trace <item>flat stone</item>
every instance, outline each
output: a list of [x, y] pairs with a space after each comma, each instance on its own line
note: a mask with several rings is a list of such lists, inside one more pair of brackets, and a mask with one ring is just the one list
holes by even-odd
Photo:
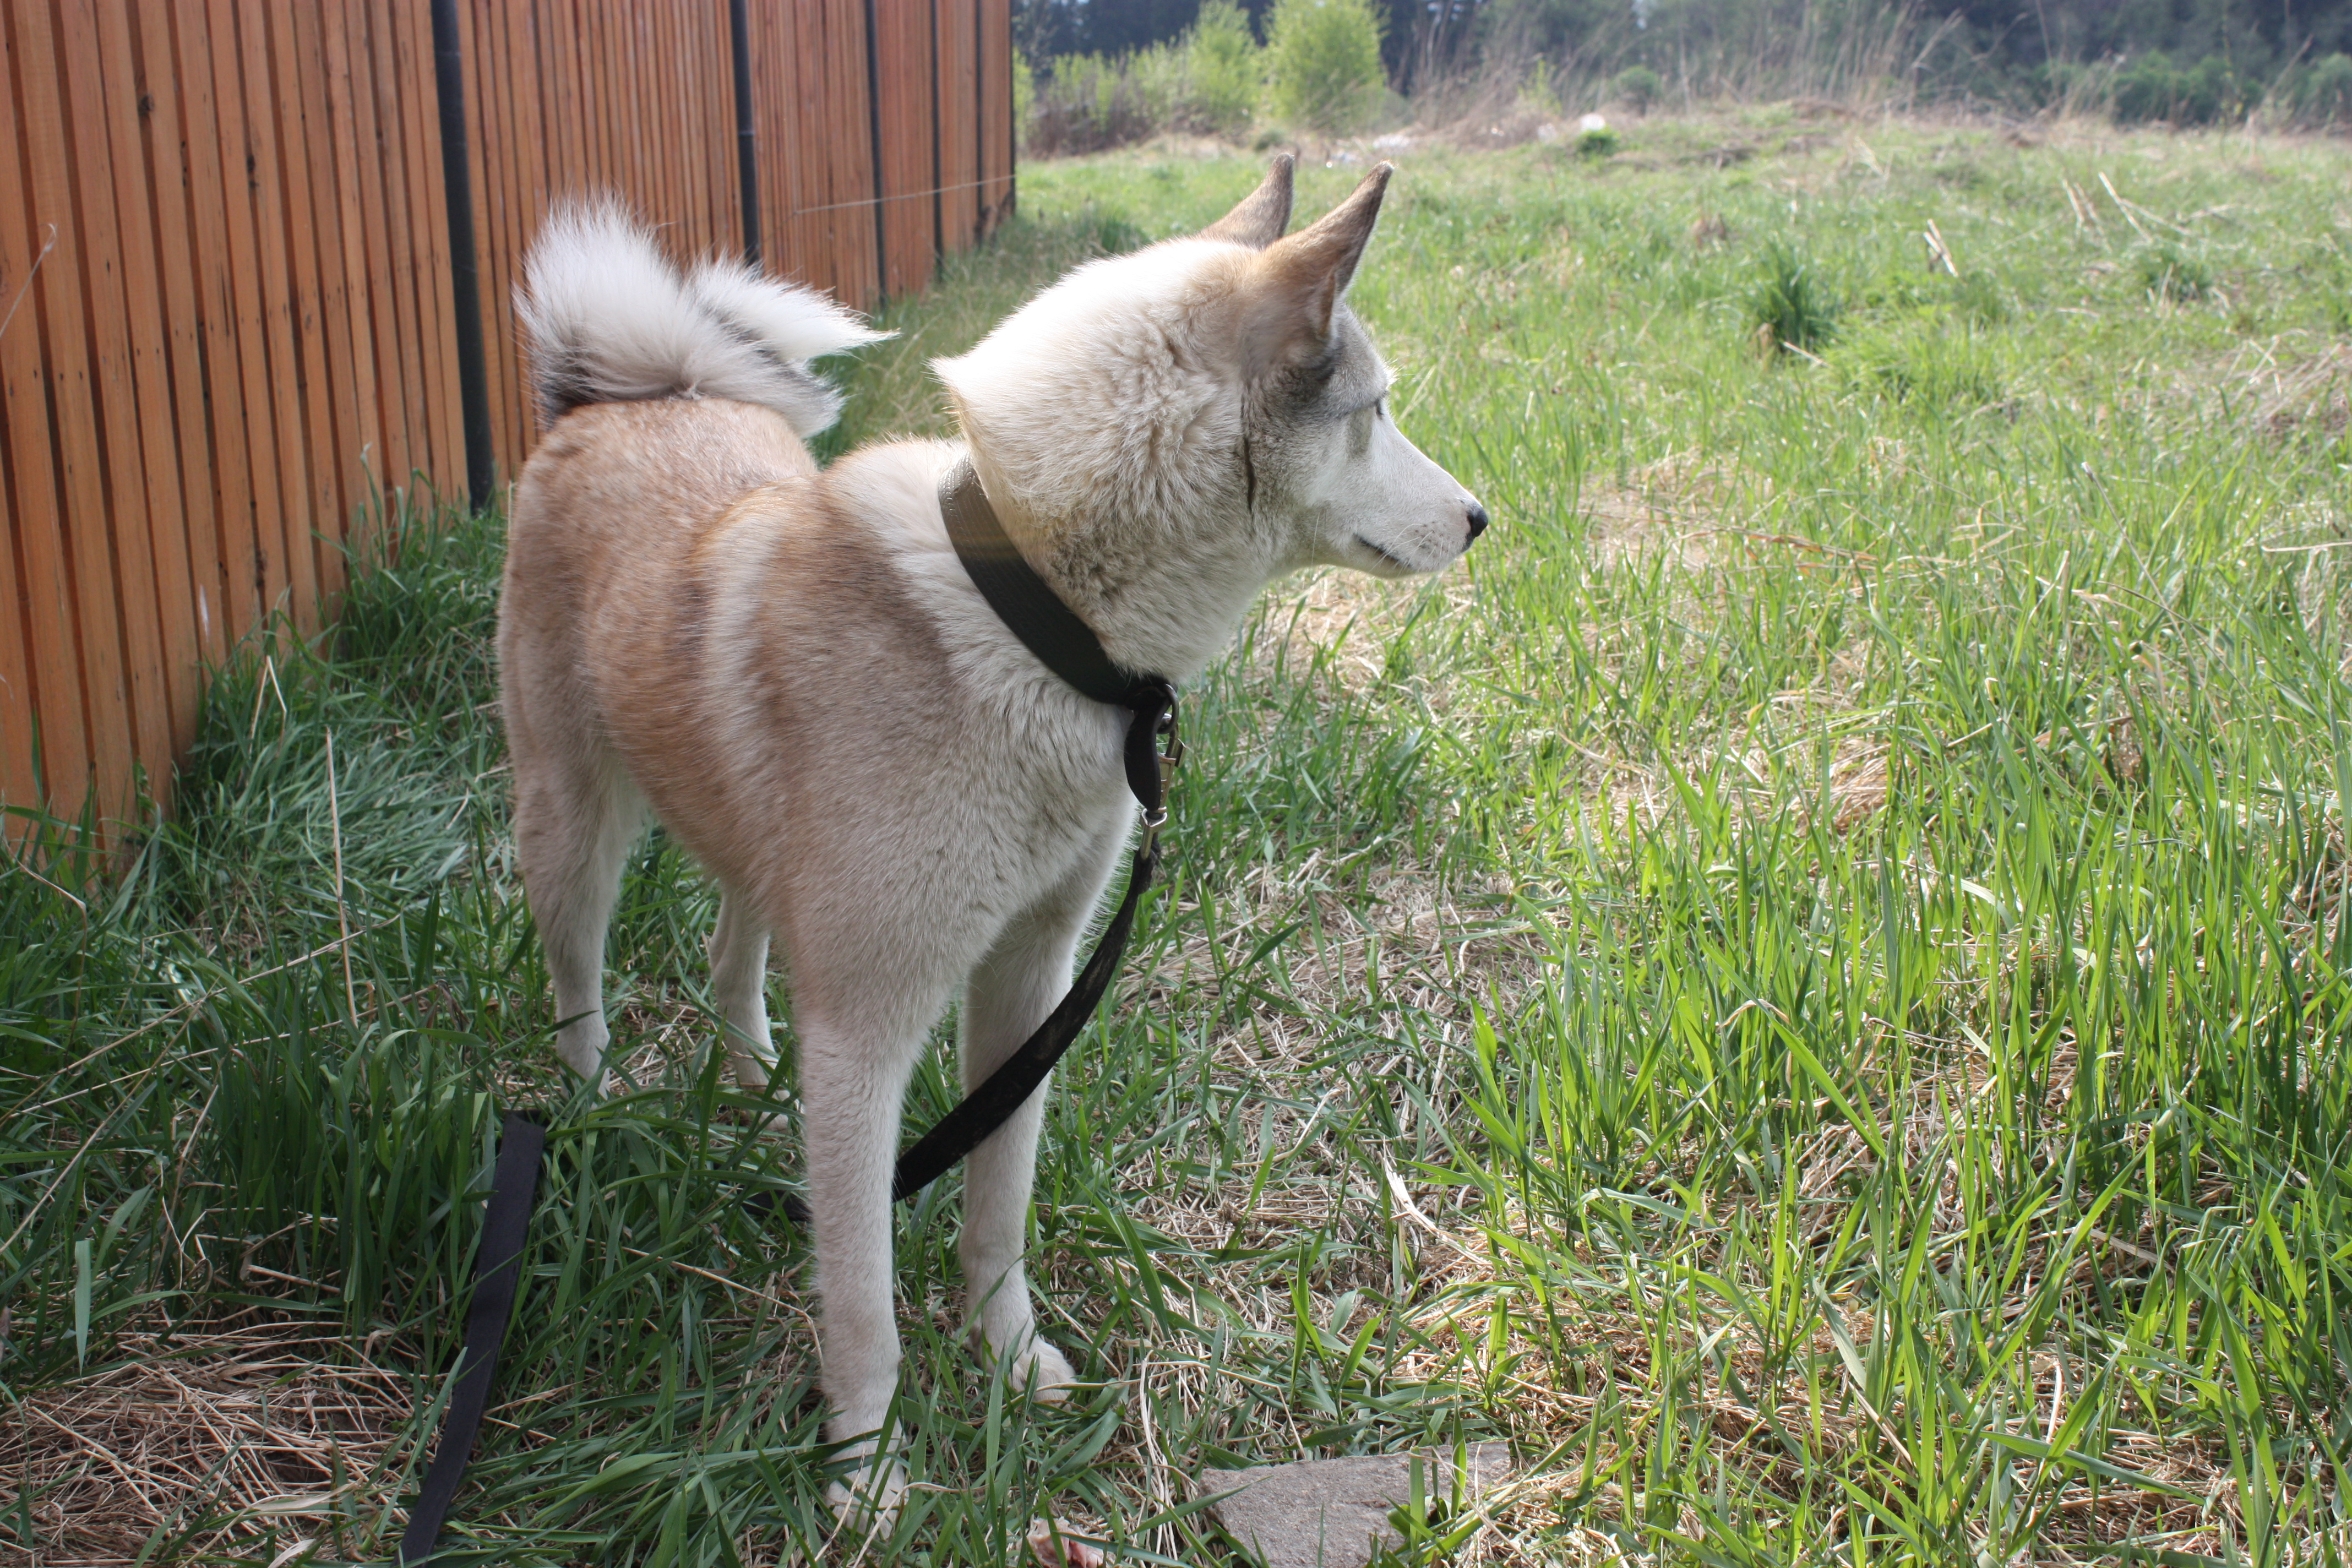
[[1469, 1446], [1458, 1473], [1451, 1452], [1430, 1450], [1307, 1461], [1202, 1473], [1195, 1480], [1195, 1496], [1222, 1496], [1204, 1510], [1226, 1533], [1258, 1555], [1268, 1568], [1362, 1568], [1376, 1552], [1402, 1541], [1387, 1515], [1411, 1501], [1412, 1462], [1422, 1463], [1423, 1496], [1433, 1500], [1449, 1500], [1459, 1487], [1465, 1498], [1475, 1498], [1507, 1479], [1513, 1468], [1507, 1444], [1486, 1443]]

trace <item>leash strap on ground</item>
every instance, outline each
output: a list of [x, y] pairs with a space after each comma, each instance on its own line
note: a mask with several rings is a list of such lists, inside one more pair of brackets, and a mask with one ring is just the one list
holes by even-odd
[[[1127, 890], [1109, 925], [1069, 991], [1030, 1038], [900, 1157], [893, 1178], [893, 1200], [911, 1198], [990, 1137], [1033, 1095], [1085, 1027], [1117, 973], [1139, 903], [1156, 871], [1167, 788], [1181, 753], [1174, 684], [1161, 677], [1134, 674], [1113, 661], [1087, 624], [1030, 567], [999, 521], [967, 458], [940, 485], [941, 511], [952, 543], [969, 575], [1006, 626], [1046, 667], [1083, 695], [1131, 711], [1122, 757], [1129, 789], [1144, 809], [1144, 828], [1131, 860]], [[796, 1225], [806, 1226], [811, 1213], [803, 1198], [790, 1194], [780, 1200], [782, 1212]], [[776, 1203], [763, 1194], [752, 1200], [753, 1212], [763, 1214]]]
[[435, 1454], [399, 1548], [398, 1568], [409, 1568], [430, 1558], [458, 1485], [469, 1463], [495, 1373], [499, 1349], [517, 1299], [522, 1250], [538, 1184], [546, 1133], [540, 1122], [519, 1111], [506, 1116], [490, 1196], [484, 1211], [474, 1290], [456, 1376]]

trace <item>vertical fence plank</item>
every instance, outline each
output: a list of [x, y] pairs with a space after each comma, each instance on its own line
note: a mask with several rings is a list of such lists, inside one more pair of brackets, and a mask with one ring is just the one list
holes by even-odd
[[[384, 402], [378, 363], [378, 324], [373, 270], [377, 259], [368, 236], [361, 170], [359, 86], [353, 79], [352, 22], [346, 5], [330, 0], [319, 14], [325, 133], [332, 140], [329, 153], [340, 244], [342, 331], [349, 347], [351, 410], [342, 458], [351, 483], [343, 518], [347, 537], [355, 513], [364, 506], [377, 521], [375, 487], [383, 479], [386, 444]], [[333, 585], [338, 594], [343, 585], [340, 574]], [[372, 547], [376, 541], [362, 540], [362, 547]]]
[[520, 339], [513, 328], [512, 303], [522, 258], [547, 209], [546, 168], [550, 150], [534, 132], [542, 116], [541, 101], [548, 84], [537, 69], [533, 35], [536, 8], [515, 5], [505, 9], [507, 26], [499, 41], [499, 57], [507, 101], [513, 106], [505, 128], [511, 156], [502, 175], [501, 240], [496, 248], [495, 291], [486, 295], [493, 318], [501, 327], [494, 337], [506, 385], [507, 417], [501, 456], [509, 475], [520, 470], [533, 444], [536, 423]]
[[304, 199], [289, 229], [289, 241], [309, 286], [316, 376], [311, 396], [315, 509], [307, 521], [313, 538], [320, 620], [339, 614], [349, 535], [360, 496], [357, 458], [362, 424], [358, 368], [347, 288], [342, 210], [334, 153], [337, 128], [329, 110], [331, 59], [321, 4], [310, 1], [281, 10], [272, 60], [281, 96], [281, 138], [288, 162], [298, 171]]
[[[539, 22], [534, 29], [531, 68], [541, 85], [543, 140], [551, 153], [542, 175], [541, 202], [537, 210], [541, 213], [559, 197], [574, 193], [562, 181], [577, 164], [584, 146], [583, 94], [576, 72], [567, 68], [569, 33], [559, 38], [556, 33], [557, 0], [539, 0], [534, 10]], [[558, 164], [555, 150], [562, 149], [566, 161]]]
[[[822, 15], [799, 5], [772, 6], [777, 21], [772, 54], [765, 58], [766, 73], [777, 84], [772, 91], [778, 123], [790, 126], [791, 159], [773, 189], [776, 198], [768, 204], [784, 226], [792, 275], [857, 306], [867, 301], [866, 291], [845, 272], [846, 258], [827, 243], [827, 215], [814, 211], [830, 200], [832, 183], [824, 71], [820, 53], [824, 37]], [[755, 81], [763, 62], [755, 60]]]
[[235, 605], [232, 630], [240, 637], [281, 606], [287, 597], [287, 564], [280, 534], [289, 474], [298, 471], [288, 452], [272, 395], [268, 343], [271, 318], [262, 292], [259, 256], [249, 191], [259, 164], [249, 146], [234, 8], [226, 0], [213, 0], [202, 8], [187, 5], [181, 13], [205, 51], [214, 106], [219, 181], [214, 191], [217, 242], [207, 250], [216, 287], [226, 298], [236, 382], [227, 392], [241, 416], [251, 478], [247, 509], [237, 520], [225, 561]]
[[321, 528], [331, 526], [336, 510], [332, 382], [322, 332], [323, 310], [307, 153], [300, 142], [300, 89], [290, 59], [292, 5], [262, 4], [240, 18], [247, 44], [248, 110], [262, 172], [257, 178], [257, 227], [276, 317], [275, 347], [282, 346], [274, 382], [286, 424], [294, 431], [302, 462], [300, 488], [288, 487], [289, 508], [279, 522], [289, 561], [289, 616], [297, 629], [314, 626], [321, 604]]
[[649, 9], [644, 5], [618, 8], [613, 15], [618, 35], [618, 48], [607, 64], [621, 108], [623, 177], [630, 198], [640, 211], [657, 210], [660, 189], [659, 169], [654, 159], [655, 139], [648, 134], [650, 67], [657, 68]]
[[391, 224], [387, 241], [396, 267], [395, 296], [404, 312], [404, 376], [400, 395], [410, 404], [413, 443], [404, 483], [414, 492], [411, 504], [425, 504], [440, 494], [447, 455], [462, 443], [461, 422], [446, 399], [444, 320], [453, 321], [454, 309], [431, 266], [432, 209], [442, 198], [425, 153], [437, 151], [437, 137], [426, 146], [434, 88], [430, 64], [429, 17], [422, 5], [400, 10], [374, 6], [371, 17], [379, 46], [377, 102], [385, 153], [383, 167]]
[[25, 307], [37, 310], [55, 444], [62, 553], [90, 746], [89, 785], [100, 822], [119, 822], [127, 817], [137, 755], [130, 671], [125, 670], [100, 416], [89, 354], [85, 290], [91, 243], [76, 210], [75, 170], [66, 134], [68, 110], [61, 91], [65, 64], [48, 12], [40, 6], [14, 7], [31, 232], [44, 234], [54, 225], [58, 239]]
[[688, 136], [677, 132], [696, 126], [699, 109], [688, 55], [689, 44], [677, 4], [643, 5], [637, 11], [639, 24], [647, 30], [646, 64], [652, 68], [637, 71], [644, 114], [639, 142], [650, 165], [645, 208], [656, 214], [667, 207], [670, 213], [669, 239], [674, 252], [682, 256], [698, 252], [709, 212], [686, 155]]
[[883, 291], [891, 298], [919, 292], [928, 285], [940, 242], [935, 225], [936, 139], [932, 110], [934, 75], [929, 0], [872, 0], [877, 22], [881, 166], [878, 194], [883, 197]]
[[147, 134], [159, 105], [144, 85], [130, 0], [101, 0], [96, 8], [101, 92], [113, 174], [126, 335], [139, 419], [140, 463], [147, 497], [149, 541], [161, 667], [163, 755], [149, 763], [151, 787], [158, 806], [167, 806], [172, 763], [194, 740], [201, 672], [189, 535], [192, 512], [209, 529], [209, 488], [187, 482], [177, 433], [184, 412], [175, 384], [175, 353], [155, 225], [157, 193], [177, 176], [176, 147], [169, 162], [158, 166]]
[[568, 67], [581, 82], [583, 132], [576, 176], [603, 187], [618, 189], [623, 182], [617, 149], [623, 118], [606, 68], [618, 41], [607, 36], [609, 19], [601, 8], [575, 0], [575, 15], [580, 52]]
[[742, 252], [743, 214], [740, 179], [734, 178], [736, 149], [732, 107], [732, 39], [729, 6], [722, 3], [694, 6], [684, 14], [686, 58], [698, 82], [698, 110], [693, 131], [679, 148], [694, 182], [702, 228], [699, 248], [712, 254], [740, 258]]
[[617, 95], [606, 68], [619, 43], [611, 34], [612, 20], [602, 7], [574, 0], [582, 51], [572, 68], [581, 77], [586, 133], [582, 146], [581, 175], [616, 190], [623, 184], [619, 146], [623, 120]]
[[635, 200], [638, 197], [632, 160], [632, 146], [635, 132], [635, 105], [621, 62], [631, 47], [626, 14], [614, 7], [584, 5], [597, 43], [591, 66], [596, 85], [603, 178]]
[[396, 131], [383, 110], [383, 95], [392, 76], [380, 8], [367, 0], [341, 0], [342, 36], [352, 64], [352, 165], [359, 205], [361, 250], [365, 263], [368, 313], [375, 344], [375, 395], [380, 415], [381, 447], [372, 455], [374, 477], [387, 510], [396, 507], [425, 450], [422, 421], [419, 333], [414, 320], [415, 307], [402, 248], [404, 184], [391, 167], [400, 147]]
[[[116, 167], [94, 0], [70, 0], [53, 12], [64, 121], [84, 132], [66, 142], [79, 311], [88, 373], [90, 419], [84, 453], [103, 514], [81, 513], [74, 531], [108, 553], [92, 559], [111, 573], [111, 595], [126, 695], [131, 752], [141, 778], [126, 781], [121, 806], [126, 816], [135, 811], [135, 796], [167, 781], [172, 754], [169, 708], [143, 456], [141, 365], [128, 329], [123, 242], [116, 197]], [[85, 644], [106, 634], [86, 620]], [[136, 180], [136, 163], [123, 174]]]
[[1011, 0], [973, 0], [978, 9], [981, 145], [983, 180], [981, 220], [983, 233], [991, 233], [1011, 212], [1014, 190], [1015, 133], [1013, 113], [1013, 78]]
[[[27, 265], [19, 223], [15, 159], [0, 153], [0, 806], [34, 807], [44, 798], [36, 760], [38, 710], [34, 689], [30, 602], [21, 589], [17, 555], [21, 547], [16, 475], [19, 462], [46, 462], [46, 442], [35, 443], [36, 420], [22, 416], [16, 402], [25, 388], [19, 374], [20, 357], [8, 355], [5, 327], [13, 325], [10, 309], [25, 291]], [[0, 26], [0, 132], [16, 137], [16, 108], [5, 26]], [[29, 829], [20, 819], [0, 816], [0, 854], [15, 850]], [[37, 408], [39, 433], [46, 435], [46, 404]]]
[[460, 6], [457, 20], [463, 41], [464, 84], [467, 100], [469, 177], [473, 200], [480, 305], [485, 318], [483, 342], [488, 419], [498, 467], [509, 476], [520, 461], [514, 453], [514, 377], [507, 334], [495, 325], [508, 310], [505, 259], [509, 252], [513, 168], [517, 159], [512, 117], [528, 85], [514, 71], [505, 46], [505, 29], [516, 7]]
[[[5, 97], [5, 144], [0, 144], [0, 286], [8, 320], [0, 340], [0, 419], [5, 419], [8, 521], [12, 574], [24, 614], [20, 645], [26, 682], [23, 729], [11, 731], [11, 782], [30, 775], [39, 783], [50, 812], [69, 819], [79, 816], [90, 784], [92, 752], [66, 535], [68, 511], [53, 458], [56, 431], [44, 341], [40, 279], [58, 248], [47, 225], [37, 221], [25, 158], [30, 152], [25, 79], [54, 72], [55, 62], [46, 50], [32, 51], [6, 13], [0, 13], [0, 91]], [[12, 796], [12, 804], [33, 805], [35, 801]]]
[[270, 407], [281, 479], [275, 514], [262, 519], [261, 536], [279, 563], [264, 613], [302, 617], [311, 614], [316, 599], [316, 560], [307, 520], [314, 499], [313, 459], [307, 399], [310, 371], [302, 342], [301, 300], [288, 254], [288, 171], [277, 133], [278, 95], [268, 62], [268, 0], [249, 0], [228, 8], [236, 37], [236, 79], [240, 97], [238, 132], [247, 180], [233, 203], [233, 228], [245, 232], [257, 263], [260, 306], [257, 335], [264, 369], [258, 390]]
[[883, 294], [882, 256], [878, 240], [878, 177], [872, 133], [873, 69], [869, 58], [866, 0], [826, 0], [822, 57], [831, 76], [823, 102], [827, 111], [823, 130], [833, 157], [824, 217], [825, 247], [845, 257], [845, 286], [854, 281], [856, 302], [870, 308]]
[[981, 99], [975, 0], [932, 0], [932, 20], [936, 48], [937, 144], [940, 150], [938, 222], [941, 251], [966, 250], [979, 238], [982, 154], [978, 120]]
[[178, 530], [176, 457], [172, 448], [160, 321], [155, 321], [152, 248], [147, 243], [144, 163], [119, 0], [64, 0], [54, 12], [64, 68], [61, 85], [71, 122], [80, 130], [70, 144], [95, 405], [100, 486], [105, 496], [135, 755], [142, 776], [137, 792], [164, 803], [176, 747], [173, 726], [174, 698], [193, 701], [193, 684], [173, 680], [182, 662], [175, 635], [187, 622], [184, 535], [175, 582], [169, 550], [159, 562], [157, 546]]
[[[4, 428], [0, 428], [0, 604], [8, 613], [0, 616], [0, 807], [34, 808], [42, 799], [34, 747], [36, 712], [30, 660], [15, 556], [16, 516], [11, 497], [13, 468], [11, 444]], [[31, 829], [22, 819], [0, 814], [0, 855], [16, 851]], [[5, 82], [0, 82], [0, 112], [13, 111]], [[8, 289], [10, 275], [0, 271], [0, 290]]]
[[541, 115], [538, 130], [547, 153], [544, 195], [550, 204], [564, 194], [555, 184], [561, 156], [576, 157], [584, 139], [577, 83], [572, 74], [560, 68], [572, 44], [573, 35], [567, 10], [559, 0], [531, 0], [530, 54], [525, 66], [538, 81]]
[[448, 234], [429, 16], [425, 5], [411, 5], [381, 12], [392, 63], [387, 106], [399, 142], [393, 166], [403, 186], [407, 225], [394, 238], [402, 249], [420, 350], [417, 383], [407, 391], [423, 410], [425, 436], [418, 477], [441, 501], [455, 501], [463, 492], [465, 457], [462, 406], [456, 365], [456, 317], [447, 258]]
[[697, 123], [699, 109], [690, 71], [687, 68], [680, 16], [676, 4], [648, 4], [637, 9], [638, 23], [647, 32], [646, 59], [653, 68], [637, 72], [643, 115], [639, 142], [648, 162], [648, 183], [644, 188], [646, 210], [660, 212], [664, 206], [676, 215], [668, 225], [673, 251], [684, 257], [698, 250], [707, 211], [683, 155], [685, 137], [676, 132]]
[[[218, 503], [222, 478], [216, 470], [215, 421], [206, 402], [205, 328], [191, 248], [189, 108], [165, 0], [137, 0], [130, 37], [152, 205], [152, 231], [162, 346], [167, 359], [184, 565], [195, 643], [185, 673], [192, 687], [199, 685], [202, 668], [223, 659], [228, 647], [220, 603]], [[196, 699], [190, 697], [184, 710], [175, 713], [174, 731], [184, 745], [193, 735]]]
[[793, 7], [769, 0], [751, 0], [748, 8], [756, 165], [761, 227], [760, 241], [766, 268], [775, 274], [814, 282], [814, 251], [803, 239], [803, 189], [807, 150], [803, 144], [797, 37]]
[[733, 89], [733, 41], [730, 5], [715, 4], [691, 13], [698, 72], [702, 80], [703, 109], [699, 123], [707, 129], [688, 149], [705, 195], [708, 247], [717, 254], [741, 258], [746, 217], [742, 197]]
[[[227, 249], [226, 181], [219, 134], [221, 122], [205, 18], [200, 7], [158, 0], [162, 9], [150, 34], [158, 55], [168, 45], [185, 185], [181, 203], [159, 218], [159, 233], [174, 247], [175, 268], [186, 267], [186, 291], [193, 303], [198, 378], [205, 413], [204, 445], [211, 459], [213, 496], [211, 537], [194, 541], [203, 558], [191, 561], [198, 595], [200, 623], [211, 626], [208, 640], [224, 655], [254, 624], [256, 599], [252, 539], [265, 443], [251, 423], [243, 395], [238, 302]], [[184, 234], [184, 257], [175, 247]]]
[[[782, 249], [775, 267], [797, 279], [841, 295], [835, 258], [821, 243], [821, 219], [809, 210], [824, 203], [829, 184], [824, 142], [814, 131], [821, 122], [821, 66], [813, 53], [822, 43], [820, 19], [800, 5], [756, 4], [755, 27], [764, 15], [766, 26], [753, 59], [754, 95], [761, 115], [762, 210], [769, 225], [770, 245]], [[780, 158], [765, 152], [780, 137], [785, 152]]]

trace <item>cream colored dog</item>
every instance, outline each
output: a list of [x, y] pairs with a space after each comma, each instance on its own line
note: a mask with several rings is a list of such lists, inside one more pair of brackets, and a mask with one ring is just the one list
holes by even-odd
[[[1216, 657], [1268, 581], [1318, 563], [1395, 577], [1444, 566], [1486, 526], [1477, 501], [1401, 434], [1387, 414], [1388, 373], [1344, 300], [1391, 171], [1381, 165], [1328, 217], [1285, 239], [1292, 191], [1286, 157], [1255, 194], [1205, 232], [1076, 268], [961, 357], [936, 362], [965, 439], [871, 445], [819, 473], [802, 441], [831, 422], [836, 400], [806, 363], [877, 336], [817, 296], [718, 264], [682, 278], [616, 209], [577, 207], [551, 219], [530, 255], [523, 310], [549, 432], [520, 478], [499, 636], [521, 866], [555, 987], [562, 1058], [591, 1079], [604, 1073], [602, 952], [623, 859], [651, 811], [723, 888], [709, 960], [735, 1077], [756, 1091], [774, 1067], [762, 983], [772, 932], [790, 964], [831, 1436], [867, 1459], [897, 1383], [889, 1192], [904, 1089], [929, 1029], [960, 993], [963, 1079], [975, 1085], [1034, 1029], [1069, 986], [1075, 950], [1135, 817], [1120, 760], [1127, 716], [1066, 686], [1002, 624], [950, 548], [940, 483], [967, 453], [1002, 523], [1029, 563], [1127, 668], [1187, 681]], [[1036, 1332], [1022, 1260], [1042, 1093], [970, 1155], [961, 1251], [974, 1333], [1036, 1397], [1058, 1398], [1073, 1370]], [[875, 1466], [867, 1495], [887, 1504], [898, 1484], [889, 1463]]]

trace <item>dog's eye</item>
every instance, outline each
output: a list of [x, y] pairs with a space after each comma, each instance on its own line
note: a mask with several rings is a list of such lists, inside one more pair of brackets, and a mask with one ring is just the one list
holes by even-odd
[[1373, 406], [1376, 420], [1385, 417], [1385, 397], [1383, 396], [1375, 400]]

